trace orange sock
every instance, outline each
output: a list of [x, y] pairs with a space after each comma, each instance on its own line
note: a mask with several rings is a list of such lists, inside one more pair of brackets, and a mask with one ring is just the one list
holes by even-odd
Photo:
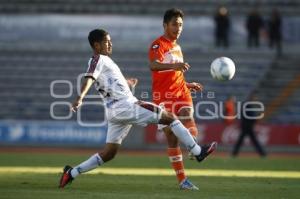
[[173, 168], [175, 172], [179, 183], [186, 178], [184, 170], [184, 167], [182, 157], [182, 153], [180, 147], [176, 147], [178, 148], [168, 148], [168, 155]]
[[190, 132], [193, 137], [196, 138], [197, 138], [198, 132], [198, 130], [196, 124], [194, 120], [186, 120], [188, 121], [184, 121], [183, 124]]

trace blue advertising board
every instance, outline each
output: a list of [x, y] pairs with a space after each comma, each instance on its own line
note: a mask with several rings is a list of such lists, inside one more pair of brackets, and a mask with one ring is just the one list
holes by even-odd
[[84, 127], [79, 125], [75, 122], [37, 121], [0, 121], [0, 143], [5, 144], [16, 144], [49, 145], [63, 145], [94, 146], [98, 146], [104, 144], [106, 139], [106, 134], [107, 126], [105, 125], [98, 127]]

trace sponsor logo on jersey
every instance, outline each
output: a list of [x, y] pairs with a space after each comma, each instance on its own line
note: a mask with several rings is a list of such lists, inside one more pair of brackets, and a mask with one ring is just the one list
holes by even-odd
[[158, 49], [159, 47], [159, 45], [158, 44], [154, 44], [152, 47], [152, 49]]

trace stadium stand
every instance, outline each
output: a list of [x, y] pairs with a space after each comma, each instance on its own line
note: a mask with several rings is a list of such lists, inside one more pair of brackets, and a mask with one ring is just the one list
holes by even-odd
[[[299, 74], [297, 62], [296, 58], [287, 60], [285, 58], [274, 61], [274, 57], [272, 53], [264, 51], [250, 53], [246, 50], [242, 51], [232, 51], [227, 53], [216, 51], [205, 52], [200, 55], [193, 53], [193, 49], [186, 52], [186, 58], [192, 66], [192, 69], [186, 73], [187, 80], [201, 82], [205, 87], [205, 92], [197, 94], [195, 101], [201, 100], [224, 101], [228, 96], [233, 95], [240, 101], [244, 100], [253, 90], [257, 90], [259, 98], [265, 105], [268, 111], [272, 108], [272, 112], [268, 113], [268, 122], [295, 123], [299, 122], [300, 117], [299, 100], [299, 81], [290, 86], [291, 82], [296, 80]], [[76, 93], [76, 87], [72, 89], [72, 96], [62, 99], [51, 97], [50, 88], [51, 82], [57, 80], [66, 80], [76, 85], [77, 75], [84, 72], [89, 54], [81, 50], [75, 51], [67, 51], [53, 50], [49, 51], [36, 49], [16, 51], [4, 50], [2, 48], [0, 58], [0, 99], [2, 107], [0, 111], [0, 119], [24, 119], [47, 120], [51, 119], [50, 110], [51, 103], [58, 101], [72, 101]], [[112, 55], [126, 76], [139, 78], [139, 84], [135, 91], [135, 95], [140, 99], [151, 100], [151, 78], [147, 60], [147, 53], [139, 51], [125, 53], [120, 51]], [[228, 82], [217, 82], [210, 77], [209, 66], [211, 60], [221, 55], [230, 57], [236, 62], [237, 68], [236, 75], [232, 81]], [[54, 89], [55, 94], [59, 94], [66, 95], [69, 91], [69, 87], [65, 84], [57, 84]], [[100, 118], [94, 116], [100, 111], [88, 106], [86, 109], [86, 115], [87, 119]], [[66, 115], [68, 111], [66, 106], [57, 107], [55, 110], [55, 115]], [[293, 88], [289, 93], [284, 95], [285, 88]], [[214, 92], [214, 98], [206, 97], [209, 92]], [[199, 110], [201, 114], [205, 114], [205, 106]], [[282, 95], [284, 99], [279, 99], [282, 101], [272, 102]], [[131, 59], [133, 53], [137, 58]], [[99, 100], [94, 98], [92, 101]]]
[[[0, 70], [1, 74], [0, 86], [1, 90], [0, 98], [3, 107], [0, 112], [1, 119], [35, 119], [46, 120], [51, 119], [50, 112], [50, 104], [56, 101], [71, 101], [75, 96], [76, 88], [73, 89], [73, 95], [65, 99], [58, 99], [50, 95], [50, 86], [52, 81], [57, 80], [67, 80], [76, 86], [76, 79], [77, 75], [84, 72], [86, 63], [89, 56], [86, 52], [76, 51], [66, 52], [56, 51], [26, 50], [28, 51], [1, 52], [0, 60], [1, 68]], [[237, 73], [235, 80], [230, 82], [216, 82], [210, 77], [209, 66], [212, 59], [220, 55], [220, 52], [215, 52], [204, 53], [200, 56], [192, 53], [186, 52], [187, 58], [193, 67], [190, 72], [187, 72], [186, 76], [188, 81], [199, 81], [205, 85], [205, 92], [198, 94], [196, 101], [206, 99], [205, 95], [209, 92], [214, 92], [216, 97], [211, 100], [216, 101], [223, 101], [230, 95], [235, 95], [240, 100], [245, 99], [248, 92], [254, 89], [267, 71], [270, 65], [270, 61], [265, 59], [266, 56], [273, 57], [267, 53], [263, 53], [264, 59], [258, 59], [256, 54], [246, 57], [234, 51], [226, 55], [235, 59], [238, 66]], [[146, 100], [151, 100], [151, 78], [146, 57], [146, 52], [134, 52], [124, 53], [114, 54], [115, 59], [126, 76], [137, 77], [140, 79], [140, 83], [135, 92], [136, 97]], [[70, 88], [65, 84], [57, 84], [54, 89], [55, 94], [67, 94]], [[67, 115], [66, 106], [56, 108], [55, 113], [59, 115]], [[91, 108], [86, 111], [90, 118], [95, 118], [96, 112]], [[132, 54], [139, 58], [132, 60]], [[255, 55], [255, 61], [252, 60]]]
[[292, 55], [288, 55], [290, 56], [277, 60], [271, 66], [271, 70], [269, 70], [265, 77], [262, 81], [259, 86], [259, 97], [266, 105], [266, 115], [265, 119], [268, 121], [271, 121], [275, 123], [297, 123], [300, 118], [300, 108], [299, 104], [300, 90], [300, 75], [298, 66], [299, 58]]
[[299, 1], [295, 0], [234, 0], [201, 0], [203, 1], [195, 0], [184, 0], [186, 1], [178, 0], [80, 0], [26, 0], [9, 0], [0, 2], [0, 12], [3, 13], [87, 13], [110, 14], [159, 14], [171, 6], [174, 7], [179, 7], [190, 14], [199, 15], [205, 15], [213, 13], [218, 5], [226, 5], [233, 14], [243, 14], [248, 12], [254, 6], [259, 6], [261, 11], [264, 13], [269, 13], [272, 8], [276, 7], [281, 9], [283, 14], [288, 15], [296, 15], [300, 13], [299, 8]]
[[[191, 71], [187, 72], [186, 76], [189, 81], [195, 81], [203, 83], [205, 87], [204, 93], [197, 94], [197, 99], [202, 100], [207, 98], [208, 92], [216, 93], [212, 101], [223, 101], [230, 95], [236, 96], [238, 100], [244, 100], [252, 90], [258, 90], [259, 97], [268, 108], [277, 96], [299, 72], [297, 67], [299, 62], [297, 56], [292, 59], [286, 57], [275, 60], [274, 53], [268, 49], [248, 50], [241, 42], [246, 33], [242, 30], [243, 24], [243, 17], [254, 5], [258, 5], [263, 14], [267, 15], [272, 8], [279, 7], [284, 16], [300, 15], [299, 1], [295, 0], [280, 1], [276, 0], [249, 1], [243, 0], [206, 1], [189, 0], [185, 1], [175, 0], [81, 0], [10, 0], [8, 1], [0, 1], [0, 6], [2, 31], [0, 35], [0, 102], [3, 107], [0, 111], [0, 119], [22, 119], [47, 120], [51, 119], [50, 111], [51, 103], [59, 101], [72, 101], [76, 93], [76, 87], [72, 89], [72, 95], [65, 98], [55, 98], [51, 96], [50, 89], [51, 82], [58, 80], [66, 80], [75, 86], [77, 75], [84, 72], [90, 52], [85, 45], [86, 30], [98, 23], [96, 17], [87, 17], [87, 15], [68, 15], [60, 21], [60, 14], [87, 14], [92, 13], [101, 14], [118, 14], [135, 15], [130, 20], [139, 23], [134, 27], [126, 28], [125, 22], [121, 28], [117, 22], [110, 27], [104, 19], [101, 24], [110, 29], [115, 39], [122, 37], [122, 42], [127, 40], [127, 37], [133, 38], [140, 37], [141, 43], [129, 40], [130, 46], [126, 43], [122, 44], [123, 48], [115, 48], [113, 56], [125, 75], [138, 77], [140, 82], [135, 92], [136, 97], [151, 101], [151, 81], [150, 72], [148, 68], [146, 47], [141, 50], [138, 46], [143, 46], [152, 39], [148, 35], [156, 35], [157, 27], [161, 28], [160, 21], [151, 23], [148, 28], [142, 20], [134, 20], [145, 14], [151, 15], [147, 22], [157, 20], [157, 14], [161, 15], [167, 7], [181, 7], [187, 14], [196, 16], [204, 15], [200, 22], [195, 17], [186, 30], [190, 32], [181, 36], [185, 41], [183, 46], [186, 59], [192, 66]], [[211, 21], [211, 16], [219, 4], [224, 4], [229, 8], [231, 15], [238, 15], [234, 20], [239, 24], [233, 30], [239, 40], [233, 41], [233, 46], [229, 50], [215, 49], [203, 42], [211, 35], [213, 27]], [[299, 108], [299, 84], [294, 89], [279, 107], [275, 107], [268, 117], [269, 122], [282, 122], [295, 123], [300, 121]], [[236, 62], [237, 70], [233, 81], [224, 83], [212, 80], [209, 73], [209, 66], [212, 60], [219, 56], [228, 56]], [[98, 119], [94, 116], [103, 110], [96, 110], [92, 107], [86, 107], [86, 119]], [[67, 94], [69, 90], [68, 84], [60, 84], [54, 88], [56, 94]], [[58, 115], [66, 115], [68, 106], [57, 106], [54, 112]], [[291, 24], [287, 31], [297, 37], [297, 23]], [[131, 28], [139, 28], [140, 33], [132, 36]], [[199, 40], [198, 25], [202, 27], [202, 36]], [[120, 19], [109, 15], [114, 22]], [[202, 108], [198, 111], [204, 114], [206, 109]], [[297, 16], [289, 21], [298, 21]], [[294, 38], [287, 38], [291, 44]], [[45, 13], [57, 13], [49, 16]], [[13, 30], [20, 31], [12, 34]], [[80, 18], [85, 18], [81, 22]], [[95, 101], [100, 99], [91, 99]], [[193, 41], [198, 38], [197, 42]], [[299, 50], [299, 46], [295, 51]]]

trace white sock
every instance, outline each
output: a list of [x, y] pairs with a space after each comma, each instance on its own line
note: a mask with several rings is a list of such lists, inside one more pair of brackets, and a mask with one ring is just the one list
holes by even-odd
[[170, 124], [170, 128], [171, 128], [173, 132], [182, 143], [185, 144], [189, 151], [190, 151], [194, 154], [192, 155], [199, 155], [201, 152], [201, 148], [195, 141], [188, 130], [184, 126], [179, 120], [175, 120]]
[[104, 163], [104, 162], [101, 157], [100, 157], [98, 153], [97, 153], [93, 155], [87, 160], [78, 165], [71, 170], [71, 175], [74, 179], [76, 177], [81, 173], [83, 173], [91, 170], [96, 168]]

